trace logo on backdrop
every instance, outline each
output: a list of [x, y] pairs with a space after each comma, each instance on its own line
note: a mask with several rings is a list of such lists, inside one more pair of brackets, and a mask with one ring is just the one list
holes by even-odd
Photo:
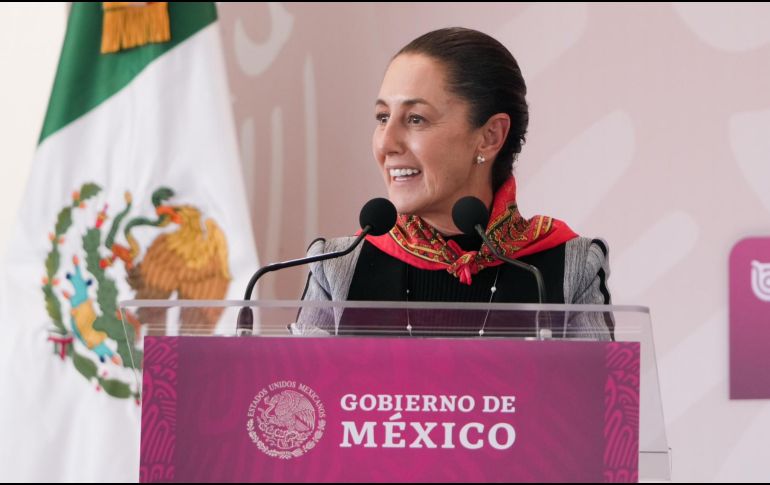
[[770, 237], [748, 237], [737, 242], [730, 252], [729, 261], [730, 390], [730, 399], [770, 399], [770, 356], [764, 343], [770, 341], [770, 261]]
[[250, 404], [247, 415], [247, 431], [252, 441], [259, 450], [271, 457], [283, 459], [297, 458], [314, 448], [323, 435], [326, 424], [326, 415], [325, 408], [318, 395], [306, 385], [292, 381], [280, 381], [271, 384], [258, 392]]
[[770, 302], [770, 263], [764, 263], [754, 260], [751, 263], [751, 285], [754, 295], [759, 299], [765, 302]]
[[[130, 288], [130, 295], [137, 299], [167, 299], [173, 296], [189, 299], [219, 299], [224, 297], [230, 280], [226, 240], [223, 233], [212, 219], [203, 220], [201, 212], [194, 206], [167, 204], [175, 192], [164, 186], [152, 192], [151, 201], [155, 210], [155, 217], [131, 216], [133, 200], [129, 192], [124, 193], [124, 203], [117, 213], [110, 215], [108, 204], [98, 197], [102, 189], [94, 183], [86, 183], [72, 195], [72, 202], [60, 210], [53, 231], [48, 235], [52, 246], [46, 257], [42, 287], [47, 312], [53, 325], [48, 338], [54, 345], [54, 352], [63, 360], [71, 359], [76, 370], [95, 385], [96, 389], [117, 398], [134, 398], [139, 405], [140, 397], [132, 369], [141, 366], [141, 357], [134, 363], [132, 356], [141, 340], [142, 322], [152, 321], [165, 324], [165, 313], [144, 314], [145, 308], [136, 315], [126, 312], [127, 331], [124, 326], [118, 307], [119, 285]], [[187, 316], [198, 325], [214, 328], [220, 313], [199, 310], [200, 314]], [[138, 240], [149, 241], [144, 249]]]

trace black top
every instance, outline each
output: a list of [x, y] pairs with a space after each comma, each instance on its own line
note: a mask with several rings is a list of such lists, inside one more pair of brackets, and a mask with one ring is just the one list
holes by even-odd
[[[537, 283], [531, 273], [508, 264], [484, 269], [472, 277], [472, 285], [467, 285], [445, 270], [424, 270], [416, 268], [383, 252], [369, 242], [364, 241], [348, 294], [348, 300], [369, 301], [406, 301], [407, 289], [409, 289], [409, 301], [476, 302], [489, 302], [491, 288], [499, 269], [493, 302], [522, 303], [538, 303]], [[564, 303], [564, 286], [565, 244], [518, 259], [536, 267], [542, 272], [546, 294], [545, 303]], [[482, 242], [480, 237], [461, 235], [446, 238], [456, 241], [464, 251], [480, 250]]]
[[[476, 302], [511, 303], [538, 303], [537, 283], [531, 273], [508, 264], [484, 269], [472, 277], [472, 285], [467, 285], [445, 270], [424, 270], [416, 268], [383, 252], [365, 240], [358, 260], [348, 294], [348, 300], [367, 301]], [[433, 335], [452, 330], [460, 336], [476, 334], [483, 325], [486, 335], [507, 334], [512, 330], [533, 327], [534, 313], [528, 312], [520, 316], [519, 321], [509, 312], [500, 312], [443, 310], [439, 311], [412, 310], [407, 314], [406, 310], [380, 311], [374, 316], [369, 312], [347, 309], [340, 320], [339, 334], [358, 333], [361, 327], [377, 328], [388, 334], [407, 334], [406, 325], [413, 327], [413, 334]], [[542, 275], [546, 292], [544, 303], [564, 303], [565, 243], [556, 247], [518, 259], [538, 268]], [[453, 240], [466, 251], [479, 250], [482, 244], [481, 237], [461, 235], [446, 238]], [[497, 288], [493, 295], [490, 290], [493, 285]]]

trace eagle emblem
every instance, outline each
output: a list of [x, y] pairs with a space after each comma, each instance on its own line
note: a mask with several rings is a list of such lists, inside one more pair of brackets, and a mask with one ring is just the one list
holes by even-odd
[[[54, 229], [49, 235], [51, 246], [46, 258], [42, 289], [46, 307], [52, 326], [47, 339], [53, 343], [55, 354], [63, 360], [71, 360], [77, 371], [94, 384], [96, 389], [117, 398], [132, 398], [140, 403], [140, 392], [133, 377], [134, 369], [141, 366], [141, 356], [137, 344], [141, 343], [143, 322], [165, 322], [163, 309], [141, 309], [139, 315], [125, 314], [130, 330], [125, 330], [118, 306], [119, 292], [123, 299], [220, 299], [225, 297], [231, 278], [228, 266], [228, 249], [224, 233], [213, 219], [205, 217], [194, 205], [173, 205], [174, 190], [162, 186], [152, 193], [151, 202], [155, 212], [150, 216], [137, 214], [131, 192], [125, 192], [122, 207], [111, 216], [108, 204], [99, 202], [100, 186], [87, 182], [72, 195], [72, 202], [59, 211]], [[183, 332], [211, 333], [218, 320], [222, 309], [185, 309], [180, 318]], [[143, 248], [140, 241], [149, 241]]]
[[246, 429], [250, 438], [259, 450], [271, 457], [279, 459], [299, 458], [314, 448], [322, 437], [326, 426], [326, 414], [325, 407], [317, 393], [309, 387], [295, 381], [280, 381], [260, 390], [252, 401], [247, 416]]

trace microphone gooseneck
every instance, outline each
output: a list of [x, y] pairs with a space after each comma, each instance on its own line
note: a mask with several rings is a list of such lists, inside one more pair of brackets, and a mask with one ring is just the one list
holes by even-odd
[[[368, 235], [378, 236], [387, 233], [396, 224], [397, 212], [395, 206], [386, 198], [376, 198], [367, 202], [362, 208], [359, 215], [359, 220], [361, 231], [352, 244], [344, 250], [270, 264], [260, 268], [251, 278], [248, 282], [243, 300], [250, 300], [256, 283], [264, 274], [282, 269], [340, 257], [348, 254], [354, 250], [363, 240]], [[237, 318], [236, 335], [249, 335], [253, 330], [253, 313], [250, 307], [242, 307]]]
[[[483, 202], [474, 196], [466, 196], [456, 202], [452, 210], [453, 222], [465, 235], [478, 235], [494, 256], [498, 259], [533, 274], [537, 287], [539, 305], [547, 300], [545, 287], [541, 272], [535, 266], [504, 256], [496, 245], [487, 237], [486, 230], [489, 219], [489, 212]], [[540, 329], [539, 310], [535, 316], [538, 338], [549, 338], [550, 329]]]

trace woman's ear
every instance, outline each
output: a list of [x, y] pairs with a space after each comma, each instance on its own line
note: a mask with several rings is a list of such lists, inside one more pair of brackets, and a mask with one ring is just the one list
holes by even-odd
[[488, 121], [480, 128], [482, 140], [478, 148], [478, 152], [488, 160], [493, 160], [497, 155], [506, 141], [510, 128], [511, 123], [509, 115], [505, 113], [499, 113], [490, 117]]

